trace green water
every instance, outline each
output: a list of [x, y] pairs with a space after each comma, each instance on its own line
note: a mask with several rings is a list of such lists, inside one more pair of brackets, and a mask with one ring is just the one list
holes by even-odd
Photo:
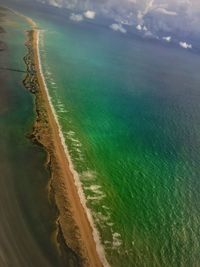
[[200, 78], [199, 74], [200, 64], [200, 56], [172, 47], [164, 47], [160, 44], [137, 39], [132, 36], [118, 34], [98, 25], [87, 23], [74, 24], [58, 15], [32, 14], [42, 29], [40, 46], [43, 68], [49, 91], [75, 168], [79, 174], [87, 200], [87, 205], [91, 210], [102, 240], [108, 260], [112, 266], [149, 266], [182, 266], [200, 266], [200, 243], [199, 239], [200, 205], [200, 166]]
[[42, 63], [50, 94], [58, 116], [75, 168], [79, 172], [81, 181], [87, 198], [87, 205], [92, 211], [96, 225], [99, 230], [108, 260], [114, 266], [200, 266], [199, 248], [200, 194], [200, 184], [199, 180], [200, 172], [200, 78], [199, 74], [200, 64], [200, 56], [171, 47], [163, 47], [159, 44], [152, 43], [117, 34], [97, 25], [84, 23], [80, 24], [73, 24], [66, 20], [48, 17], [44, 23], [40, 19], [41, 27], [46, 31], [42, 34], [41, 43]]

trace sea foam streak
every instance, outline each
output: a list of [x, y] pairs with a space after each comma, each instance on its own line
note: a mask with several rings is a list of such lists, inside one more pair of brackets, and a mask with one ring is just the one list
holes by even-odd
[[82, 188], [82, 185], [80, 181], [79, 175], [76, 170], [75, 170], [70, 156], [68, 150], [62, 131], [61, 127], [58, 120], [55, 109], [52, 103], [51, 98], [49, 94], [46, 82], [43, 73], [42, 69], [40, 51], [39, 47], [40, 39], [40, 35], [41, 31], [37, 29], [37, 49], [38, 53], [37, 53], [39, 65], [39, 68], [40, 74], [43, 80], [44, 86], [52, 112], [58, 128], [59, 130], [59, 135], [68, 161], [70, 170], [73, 175], [75, 184], [77, 189], [80, 200], [81, 203], [84, 209], [92, 229], [93, 238], [94, 238], [96, 245], [96, 249], [99, 256], [101, 262], [102, 262], [103, 266], [108, 267], [110, 266], [105, 256], [105, 252], [103, 246], [101, 242], [99, 233], [96, 227], [91, 213], [86, 204], [86, 198]]

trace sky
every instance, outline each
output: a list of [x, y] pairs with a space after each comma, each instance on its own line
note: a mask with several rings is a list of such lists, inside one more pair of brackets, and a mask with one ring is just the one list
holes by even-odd
[[113, 23], [109, 26], [111, 30], [125, 34], [132, 28], [136, 29], [140, 34], [147, 38], [155, 38], [160, 39], [168, 43], [172, 41], [174, 36], [179, 36], [179, 45], [183, 48], [191, 50], [192, 46], [189, 42], [191, 36], [196, 36], [200, 35], [200, 0], [36, 0], [45, 4], [49, 4], [61, 8], [65, 7], [71, 10], [71, 14], [70, 19], [76, 22], [80, 22], [86, 19], [92, 20], [99, 16], [105, 16], [113, 20]]

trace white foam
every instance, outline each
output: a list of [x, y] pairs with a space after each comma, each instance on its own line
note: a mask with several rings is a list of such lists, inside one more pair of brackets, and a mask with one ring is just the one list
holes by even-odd
[[[101, 186], [99, 185], [89, 185], [91, 186], [84, 187], [84, 189], [90, 191], [94, 194], [96, 194], [91, 196], [89, 195], [87, 196], [87, 200], [95, 200], [99, 201], [105, 198], [107, 196], [100, 190], [101, 188]], [[109, 209], [107, 209], [106, 211], [107, 213]]]
[[65, 110], [60, 108], [58, 111], [60, 113], [69, 113]]
[[79, 140], [72, 137], [71, 136], [71, 141], [72, 141], [77, 144], [80, 144], [80, 141]]
[[107, 222], [107, 225], [110, 227], [114, 226], [114, 223], [112, 222]]
[[60, 102], [57, 101], [57, 105], [56, 105], [58, 109], [58, 112], [61, 113], [68, 113], [67, 109], [66, 111], [64, 105]]
[[98, 212], [94, 213], [95, 218], [101, 223], [101, 227], [102, 225], [103, 224], [107, 224], [110, 220], [110, 214], [106, 214], [106, 215], [101, 212]]
[[101, 195], [97, 196], [87, 196], [87, 200], [94, 200], [99, 201], [105, 198], [107, 196], [105, 195]]
[[64, 108], [64, 106], [60, 101], [57, 106], [60, 108]]
[[91, 190], [95, 192], [98, 192], [101, 187], [100, 185], [92, 185], [88, 188]]
[[81, 178], [83, 180], [88, 180], [86, 181], [90, 180], [94, 180], [96, 177], [96, 173], [94, 171], [88, 170], [83, 172], [82, 171]]
[[115, 234], [114, 232], [112, 236], [113, 238], [113, 243], [112, 241], [113, 249], [119, 248], [122, 244], [122, 240], [120, 239], [121, 235], [119, 233], [115, 232]]
[[66, 133], [68, 134], [67, 135], [71, 136], [75, 135], [75, 132], [71, 131], [70, 131]]
[[91, 185], [87, 187], [85, 187], [85, 189], [90, 190], [94, 192], [95, 191], [97, 191], [102, 187], [98, 185]]
[[119, 238], [121, 235], [119, 233], [115, 232], [113, 235], [113, 238]]
[[81, 154], [81, 150], [78, 148], [76, 148], [76, 151], [80, 154]]
[[82, 147], [82, 144], [80, 143], [76, 143], [75, 146], [78, 147]]
[[102, 208], [106, 210], [110, 210], [109, 207], [108, 207], [105, 205], [103, 205]]
[[101, 241], [99, 232], [95, 226], [95, 224], [90, 210], [87, 208], [86, 203], [86, 199], [79, 176], [77, 172], [74, 168], [72, 161], [69, 154], [61, 128], [59, 124], [57, 116], [49, 94], [45, 79], [42, 71], [42, 67], [41, 63], [39, 46], [40, 32], [38, 29], [37, 34], [38, 34], [37, 39], [37, 49], [38, 55], [39, 69], [44, 85], [48, 100], [54, 116], [54, 118], [57, 124], [59, 131], [59, 135], [61, 139], [62, 144], [66, 154], [67, 159], [69, 163], [70, 171], [72, 172], [74, 180], [80, 200], [81, 203], [87, 216], [89, 222], [92, 228], [92, 232], [96, 245], [96, 250], [99, 256], [101, 263], [106, 267], [110, 266], [105, 256], [105, 252], [102, 244]]

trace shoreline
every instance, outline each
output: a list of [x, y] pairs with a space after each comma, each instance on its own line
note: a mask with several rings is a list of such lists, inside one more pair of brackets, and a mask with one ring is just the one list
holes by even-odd
[[[100, 241], [99, 234], [96, 228], [95, 228], [92, 216], [86, 205], [85, 197], [79, 179], [78, 175], [75, 171], [66, 146], [64, 138], [61, 131], [55, 111], [50, 98], [43, 74], [40, 60], [39, 43], [40, 31], [37, 27], [36, 23], [31, 19], [16, 12], [15, 13], [23, 17], [32, 26], [32, 30], [27, 33], [32, 36], [28, 36], [33, 55], [29, 59], [29, 64], [32, 64], [35, 73], [31, 75], [35, 78], [28, 83], [34, 86], [30, 88], [27, 87], [26, 82], [24, 82], [25, 87], [35, 94], [36, 120], [32, 135], [32, 140], [43, 146], [48, 155], [47, 163], [50, 167], [51, 173], [51, 177], [49, 187], [50, 194], [54, 197], [55, 204], [58, 210], [59, 214], [57, 221], [57, 231], [56, 236], [62, 235], [65, 245], [74, 251], [78, 255], [81, 260], [81, 266], [90, 266], [92, 267], [109, 266], [109, 265], [105, 257], [105, 253]], [[58, 243], [58, 250], [60, 246]], [[26, 64], [28, 68], [27, 61]]]

